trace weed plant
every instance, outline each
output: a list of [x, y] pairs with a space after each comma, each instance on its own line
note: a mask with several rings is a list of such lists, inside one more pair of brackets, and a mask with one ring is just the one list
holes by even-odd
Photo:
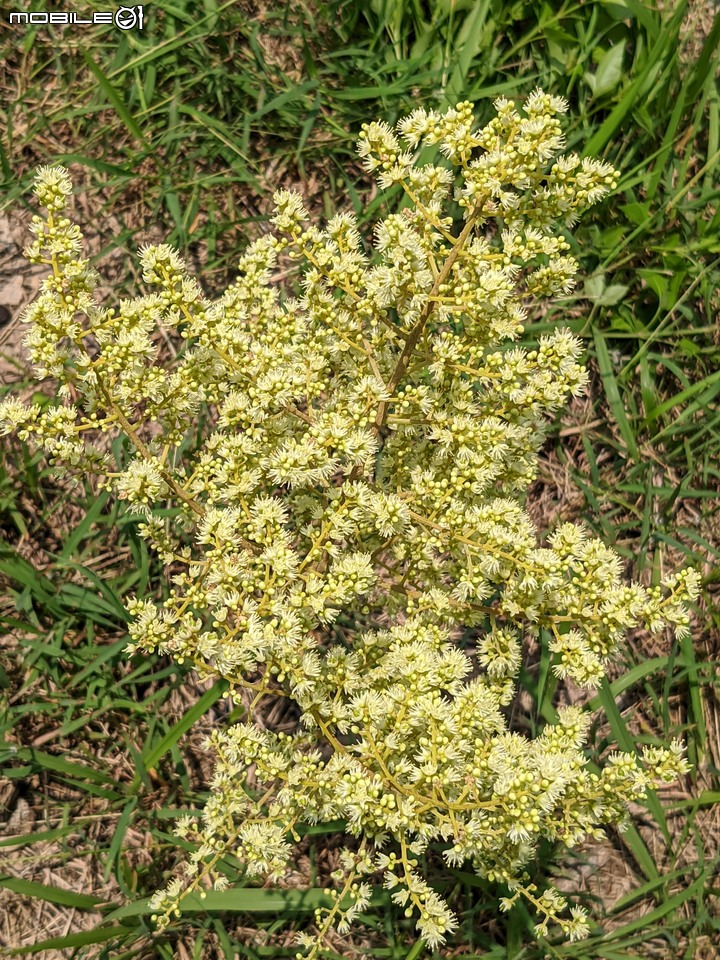
[[[418, 103], [524, 94], [537, 85], [568, 92], [572, 104], [569, 149], [583, 144], [623, 170], [616, 201], [581, 223], [573, 251], [589, 278], [571, 299], [526, 324], [527, 346], [562, 321], [586, 340], [591, 380], [587, 404], [563, 414], [543, 452], [541, 479], [532, 492], [559, 501], [549, 514], [578, 516], [626, 558], [641, 581], [655, 584], [667, 567], [689, 562], [704, 571], [702, 599], [711, 628], [681, 642], [650, 646], [639, 636], [589, 707], [606, 712], [610, 726], [590, 728], [594, 751], [685, 737], [698, 781], [665, 812], [650, 796], [639, 821], [617, 840], [633, 884], [589, 940], [572, 947], [575, 957], [702, 956], [718, 935], [712, 880], [718, 857], [708, 827], [717, 798], [716, 678], [718, 547], [717, 526], [717, 263], [718, 40], [720, 24], [684, 2], [656, 11], [638, 3], [541, 5], [322, 4], [309, 10], [271, 9], [251, 17], [237, 4], [163, 6], [143, 37], [93, 35], [83, 55], [70, 34], [4, 32], [2, 170], [6, 206], [22, 202], [37, 162], [64, 162], [85, 173], [98, 225], [115, 216], [128, 255], [154, 222], [184, 254], [201, 260], [215, 292], [228, 280], [239, 234], [255, 237], [263, 211], [249, 197], [300, 182], [313, 210], [349, 196], [360, 226], [403, 203], [398, 194], [368, 195], [366, 176], [352, 164], [352, 132], [370, 113], [395, 119]], [[180, 939], [190, 951], [236, 955], [243, 916], [274, 934], [319, 904], [323, 892], [239, 890], [188, 906], [187, 920], [164, 935], [151, 932], [144, 899], [173, 863], [167, 828], [182, 808], [200, 808], [205, 798], [186, 731], [210, 708], [222, 714], [222, 684], [198, 692], [196, 706], [179, 699], [189, 683], [183, 672], [154, 656], [129, 668], [123, 651], [127, 624], [122, 598], [130, 591], [160, 599], [159, 570], [123, 505], [58, 482], [25, 444], [6, 441], [0, 471], [0, 610], [7, 654], [0, 677], [5, 692], [2, 759], [9, 816], [20, 797], [48, 810], [24, 838], [24, 863], [52, 842], [65, 854], [81, 848], [132, 906], [113, 919], [76, 885], [72, 892], [17, 873], [17, 829], [0, 841], [7, 851], [6, 891], [31, 910], [44, 901], [88, 918], [84, 932], [62, 934], [32, 948], [104, 951], [108, 955], [173, 956]], [[533, 946], [529, 918], [519, 907], [496, 917], [492, 895], [462, 871], [450, 869], [444, 891], [463, 905], [462, 935], [469, 949], [492, 957], [563, 955], [566, 948]], [[554, 718], [547, 640], [541, 636], [541, 659], [524, 665], [519, 682], [533, 703], [529, 735]], [[409, 928], [378, 903], [368, 913], [393, 955], [405, 956]], [[306, 832], [312, 877], [333, 825], [319, 825]], [[135, 839], [145, 831], [155, 852], [150, 863], [134, 855]], [[113, 528], [117, 555], [110, 561], [103, 546]], [[542, 873], [555, 861], [552, 848], [542, 849]], [[567, 495], [573, 483], [582, 494], [574, 503]]]

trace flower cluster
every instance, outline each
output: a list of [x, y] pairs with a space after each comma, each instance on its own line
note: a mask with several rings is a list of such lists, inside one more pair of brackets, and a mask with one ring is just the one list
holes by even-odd
[[[565, 228], [615, 185], [616, 173], [604, 163], [562, 154], [561, 99], [537, 91], [521, 106], [499, 99], [494, 120], [480, 128], [468, 102], [440, 114], [419, 109], [392, 129], [380, 122], [363, 127], [358, 152], [383, 185], [400, 184], [409, 203], [377, 224], [372, 245], [364, 242], [352, 215], [338, 214], [323, 227], [314, 225], [299, 196], [282, 190], [275, 196], [274, 233], [252, 243], [240, 260], [238, 278], [217, 300], [208, 300], [176, 252], [164, 244], [140, 251], [146, 294], [105, 309], [92, 298], [96, 276], [79, 254], [79, 232], [63, 214], [71, 186], [60, 167], [39, 171], [36, 191], [47, 218], [34, 220], [30, 257], [51, 271], [28, 315], [28, 347], [39, 377], [51, 375], [62, 383], [55, 407], [0, 403], [0, 430], [32, 440], [62, 469], [95, 472], [137, 518], [139, 531], [166, 565], [171, 586], [164, 602], [130, 599], [132, 649], [165, 654], [237, 689], [294, 700], [301, 717], [293, 734], [279, 733], [248, 720], [211, 736], [217, 767], [202, 818], [182, 820], [177, 833], [192, 844], [185, 874], [154, 899], [159, 924], [169, 922], [188, 890], [226, 883], [220, 862], [228, 852], [243, 861], [249, 877], [279, 878], [289, 866], [298, 825], [343, 820], [350, 839], [327, 902], [298, 943], [315, 956], [331, 926], [342, 930], [369, 902], [373, 882], [384, 884], [431, 948], [443, 943], [458, 922], [418, 865], [430, 843], [447, 861], [511, 889], [505, 907], [522, 895], [537, 912], [540, 935], [553, 920], [573, 939], [587, 933], [586, 916], [551, 887], [538, 891], [527, 868], [542, 838], [573, 844], [627, 818], [627, 805], [655, 781], [667, 782], [687, 769], [678, 744], [611, 756], [600, 773], [592, 772], [583, 748], [588, 716], [567, 708], [533, 740], [509, 727], [507, 707], [514, 697], [524, 652], [545, 631], [556, 676], [596, 686], [631, 628], [688, 630], [686, 603], [698, 594], [698, 577], [686, 569], [652, 590], [626, 581], [616, 554], [577, 525], [563, 524], [542, 544], [523, 503], [550, 415], [584, 388], [581, 345], [565, 328], [543, 336], [532, 350], [517, 344], [527, 306], [570, 289], [576, 271]], [[127, 437], [131, 454], [117, 464], [101, 435]], [[279, 257], [301, 267], [291, 290], [277, 276]], [[417, 163], [417, 147], [438, 144], [439, 163]], [[181, 348], [166, 362], [160, 350], [169, 335]], [[246, 787], [250, 767], [258, 792]]]

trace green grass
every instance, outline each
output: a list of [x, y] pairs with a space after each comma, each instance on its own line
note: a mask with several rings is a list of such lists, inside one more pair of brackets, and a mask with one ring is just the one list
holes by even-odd
[[[588, 404], [558, 418], [543, 455], [543, 473], [532, 493], [556, 498], [555, 513], [582, 520], [620, 551], [634, 575], [655, 583], [663, 570], [688, 562], [703, 569], [704, 590], [693, 640], [654, 646], [637, 637], [612, 681], [588, 706], [603, 713], [594, 732], [594, 753], [682, 736], [695, 766], [687, 794], [666, 804], [652, 794], [630, 832], [613, 839], [635, 886], [613, 905], [590, 904], [598, 925], [583, 945], [535, 944], [526, 912], [498, 913], [497, 891], [464, 871], [445, 871], [439, 881], [464, 919], [457, 939], [466, 956], [513, 960], [675, 957], [691, 960], [720, 941], [718, 857], [707, 817], [720, 800], [712, 717], [717, 718], [720, 555], [720, 339], [717, 335], [720, 277], [720, 90], [720, 14], [699, 29], [686, 2], [667, 4], [662, 14], [641, 1], [540, 3], [491, 0], [386, 0], [275, 4], [248, 16], [247, 4], [175, 1], [150, 7], [144, 35], [95, 30], [86, 35], [5, 29], [0, 180], [3, 208], [24, 209], [35, 164], [54, 160], [75, 165], [104, 255], [119, 239], [106, 219], [116, 217], [124, 256], [156, 231], [200, 265], [211, 289], [221, 288], [244, 241], [260, 231], [270, 195], [277, 186], [299, 185], [316, 211], [351, 206], [365, 224], [394, 199], [374, 196], [354, 156], [353, 139], [362, 121], [381, 116], [391, 122], [419, 103], [439, 106], [476, 99], [482, 120], [493, 96], [522, 96], [538, 85], [571, 99], [568, 144], [607, 158], [623, 172], [616, 196], [577, 230], [577, 250], [587, 279], [573, 297], [528, 323], [528, 340], [561, 321], [586, 338], [592, 383]], [[163, 584], [133, 524], [117, 507], [64, 486], [23, 445], [7, 445], [0, 470], [0, 630], [12, 636], [1, 668], [0, 767], [11, 788], [46, 804], [45, 816], [23, 839], [26, 858], [49, 841], [62, 861], [81, 849], [108, 882], [113, 902], [100, 904], [82, 889], [68, 891], [0, 869], [0, 885], [20, 897], [63, 905], [94, 918], [90, 929], [41, 939], [23, 952], [64, 950], [67, 956], [176, 957], [180, 943], [189, 957], [292, 956], [279, 942], [322, 898], [318, 867], [331, 825], [308, 830], [307, 849], [313, 883], [309, 893], [247, 889], [237, 863], [226, 861], [231, 890], [199, 905], [160, 936], [149, 923], [146, 899], [181, 856], [169, 828], [182, 810], [201, 807], [205, 788], [193, 754], [209, 708], [220, 709], [222, 688], [192, 691], [181, 669], [154, 658], [127, 659], [121, 598], [130, 591], [157, 596]], [[426, 953], [381, 895], [366, 916], [372, 956], [414, 959]], [[527, 669], [524, 683], [538, 723], [552, 711], [552, 688], [543, 659]], [[245, 925], [268, 931], [268, 946], [250, 946], [239, 931]], [[567, 501], [556, 476], [568, 475], [579, 497]], [[542, 852], [539, 874], [555, 864], [556, 850]], [[114, 275], [116, 289], [135, 289], [136, 278]], [[139, 835], [154, 851], [149, 861], [137, 855]]]

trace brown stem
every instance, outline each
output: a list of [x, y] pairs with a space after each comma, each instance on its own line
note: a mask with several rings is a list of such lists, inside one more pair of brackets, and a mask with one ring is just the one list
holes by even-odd
[[[101, 384], [100, 389], [110, 410], [146, 461], [153, 459], [149, 449], [140, 438], [133, 427], [117, 405], [112, 400], [109, 393]], [[205, 512], [202, 506], [185, 492], [167, 470], [161, 470], [162, 477], [179, 498], [184, 502], [201, 518], [205, 516]]]
[[[479, 212], [476, 208], [470, 216], [443, 265], [428, 296], [428, 300], [420, 316], [413, 327], [404, 346], [390, 380], [386, 385], [389, 393], [393, 394], [406, 373], [412, 355], [421, 337], [427, 322], [434, 308], [435, 304], [432, 298], [436, 297], [450, 274], [454, 264], [477, 221]], [[389, 401], [382, 401], [379, 405], [375, 423], [376, 430], [380, 430], [386, 421], [389, 407]]]

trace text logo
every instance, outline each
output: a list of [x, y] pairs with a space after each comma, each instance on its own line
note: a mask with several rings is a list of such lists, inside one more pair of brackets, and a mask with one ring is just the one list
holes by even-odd
[[94, 12], [84, 15], [73, 12], [10, 12], [8, 18], [10, 24], [24, 25], [28, 26], [54, 24], [61, 25], [89, 26], [98, 25], [114, 26], [124, 31], [135, 29], [142, 30], [144, 22], [144, 10], [142, 4], [132, 6], [122, 6], [114, 11], [108, 11]]
[[141, 4], [133, 7], [120, 7], [115, 13], [114, 17], [116, 26], [123, 30], [129, 30], [135, 28], [142, 29], [143, 25], [143, 8]]

